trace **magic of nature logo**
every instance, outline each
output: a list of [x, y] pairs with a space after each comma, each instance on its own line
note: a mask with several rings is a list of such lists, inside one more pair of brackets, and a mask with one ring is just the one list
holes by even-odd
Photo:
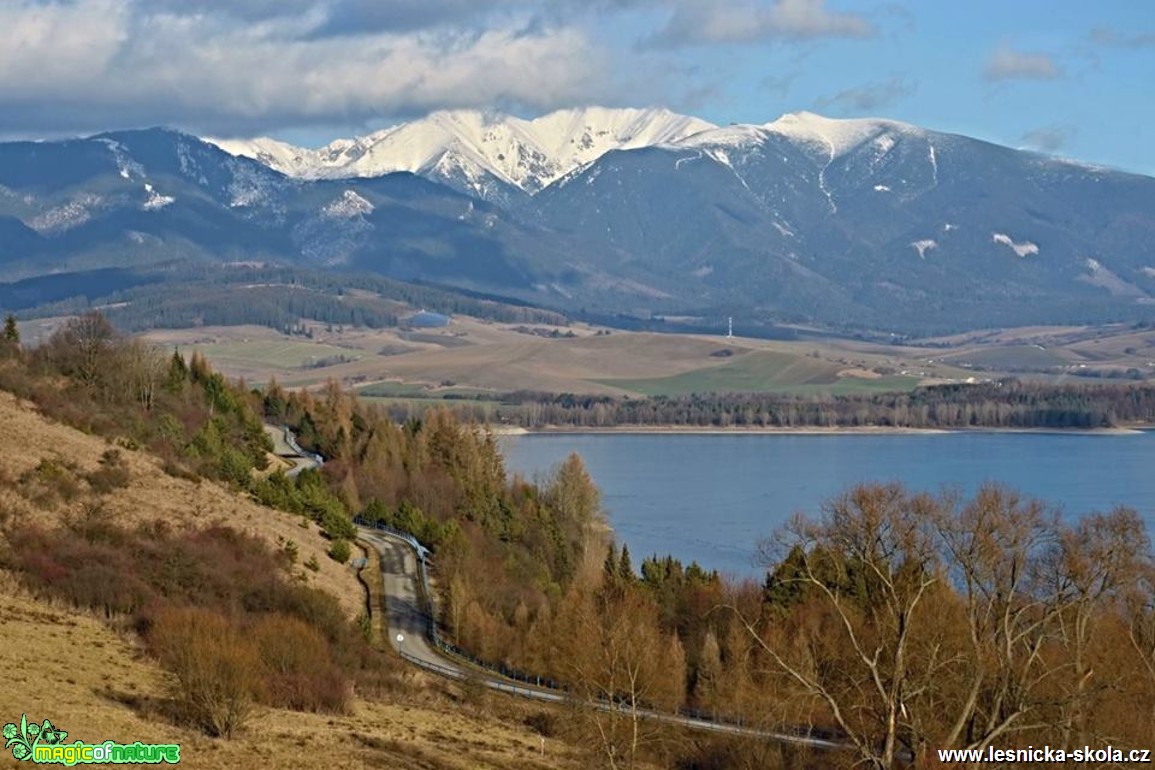
[[5, 741], [4, 748], [10, 751], [15, 759], [40, 764], [62, 764], [70, 767], [79, 764], [177, 764], [180, 760], [180, 744], [146, 744], [139, 741], [124, 744], [109, 740], [99, 743], [91, 744], [76, 740], [67, 743], [68, 733], [52, 724], [50, 720], [45, 719], [42, 723], [28, 721], [27, 714], [22, 714], [19, 724], [14, 722], [3, 725], [2, 734]]

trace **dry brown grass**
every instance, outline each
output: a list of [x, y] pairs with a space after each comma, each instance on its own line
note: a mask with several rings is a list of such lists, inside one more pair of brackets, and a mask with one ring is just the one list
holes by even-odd
[[[728, 361], [708, 355], [720, 347], [816, 357], [840, 372], [870, 371], [878, 367], [907, 372], [927, 384], [966, 380], [976, 372], [949, 362], [967, 361], [969, 356], [1000, 351], [996, 359], [1010, 371], [1027, 371], [1039, 365], [1029, 346], [1042, 345], [1059, 363], [1077, 369], [1080, 364], [1109, 371], [1136, 368], [1147, 373], [1155, 372], [1155, 330], [1132, 330], [1129, 325], [1090, 327], [1031, 327], [985, 330], [922, 341], [930, 345], [902, 345], [832, 337], [790, 341], [761, 340], [704, 335], [634, 333], [614, 330], [610, 336], [595, 336], [596, 328], [578, 324], [562, 332], [574, 331], [578, 339], [544, 339], [515, 332], [515, 325], [490, 323], [466, 317], [455, 317], [447, 329], [428, 330], [415, 340], [399, 330], [348, 329], [326, 333], [324, 325], [309, 322], [315, 333], [312, 341], [253, 326], [154, 331], [148, 337], [166, 346], [201, 347], [219, 371], [263, 383], [273, 376], [289, 387], [311, 387], [332, 378], [350, 386], [391, 379], [434, 386], [447, 380], [466, 386], [503, 391], [520, 389], [614, 395], [630, 392], [614, 381], [647, 380], [714, 368]], [[277, 366], [246, 353], [247, 348], [290, 343], [301, 346], [316, 345], [318, 358], [334, 346], [360, 359], [316, 370]], [[439, 335], [453, 340], [455, 347], [434, 344]], [[1002, 371], [989, 371], [981, 376], [999, 376]]]
[[[182, 765], [193, 768], [314, 767], [337, 768], [425, 768], [429, 770], [574, 769], [585, 766], [577, 750], [557, 740], [546, 740], [544, 756], [540, 737], [522, 724], [525, 707], [502, 699], [481, 706], [465, 704], [449, 685], [421, 674], [406, 673], [404, 687], [354, 698], [350, 713], [338, 715], [297, 712], [260, 707], [234, 740], [213, 739], [180, 724], [171, 701], [171, 677], [146, 653], [126, 620], [109, 623], [93, 614], [32, 596], [13, 574], [0, 571], [0, 723], [18, 720], [24, 712], [37, 721], [47, 719], [69, 733], [69, 740], [168, 743], [182, 744]], [[164, 473], [155, 457], [121, 449], [130, 477], [128, 486], [101, 496], [116, 521], [127, 526], [163, 518], [176, 526], [204, 527], [218, 522], [255, 535], [276, 546], [280, 538], [297, 542], [300, 563], [315, 555], [322, 568], [309, 582], [332, 593], [350, 617], [361, 611], [365, 590], [351, 570], [325, 558], [327, 543], [312, 525], [300, 529], [299, 518], [264, 508], [216, 484], [175, 479]], [[8, 438], [0, 454], [0, 512], [49, 527], [58, 526], [75, 506], [71, 503], [45, 507], [27, 501], [11, 483], [46, 457], [73, 468], [77, 476], [96, 470], [109, 443], [44, 419], [30, 406], [0, 392], [0, 419]], [[19, 765], [8, 752], [0, 752], [0, 768]]]
[[[438, 692], [436, 682], [423, 687], [419, 681], [411, 703], [356, 702], [350, 716], [333, 716], [265, 709], [258, 710], [243, 733], [232, 741], [217, 740], [174, 724], [166, 718], [166, 673], [138, 650], [134, 643], [92, 616], [36, 600], [20, 589], [12, 576], [0, 572], [0, 669], [6, 678], [0, 690], [0, 722], [18, 721], [22, 712], [37, 720], [49, 719], [73, 739], [93, 743], [108, 740], [182, 744], [181, 766], [227, 770], [258, 767], [391, 768], [427, 768], [431, 770], [529, 770], [583, 767], [573, 749], [549, 739], [543, 758], [539, 737], [513, 719], [508, 721], [456, 705]], [[19, 766], [6, 752], [0, 755], [0, 767]]]
[[[942, 356], [942, 351], [835, 338], [798, 341], [763, 340], [706, 335], [637, 333], [614, 330], [610, 335], [598, 335], [599, 328], [578, 324], [558, 331], [577, 337], [550, 339], [517, 332], [517, 325], [489, 323], [466, 317], [455, 317], [448, 328], [424, 331], [416, 340], [400, 330], [347, 329], [340, 333], [324, 331], [324, 325], [312, 324], [317, 351], [337, 346], [360, 359], [315, 370], [263, 364], [252, 356], [238, 355], [239, 347], [290, 343], [307, 346], [310, 341], [257, 327], [207, 327], [203, 329], [149, 332], [149, 337], [163, 345], [200, 346], [217, 369], [232, 376], [245, 376], [258, 383], [274, 376], [287, 387], [311, 387], [332, 378], [348, 386], [391, 380], [435, 386], [444, 381], [501, 392], [519, 389], [611, 395], [634, 393], [615, 381], [648, 380], [713, 369], [733, 360], [709, 355], [725, 347], [740, 352], [764, 351], [802, 357], [816, 356], [831, 372], [885, 367], [936, 380], [965, 379], [971, 372], [927, 360]], [[435, 344], [442, 336], [454, 346]]]
[[[145, 453], [120, 449], [130, 476], [129, 485], [101, 497], [114, 522], [127, 526], [163, 519], [175, 527], [206, 527], [217, 523], [261, 538], [275, 548], [288, 541], [297, 543], [300, 565], [315, 556], [320, 566], [319, 572], [308, 571], [309, 583], [332, 594], [349, 617], [355, 617], [365, 604], [364, 591], [351, 569], [327, 558], [328, 542], [313, 523], [302, 529], [302, 518], [264, 507], [215, 482], [203, 481], [198, 483], [170, 476], [162, 470], [160, 461]], [[8, 439], [0, 447], [0, 478], [14, 479], [37, 466], [42, 459], [54, 459], [76, 465], [78, 475], [100, 469], [100, 457], [110, 446], [105, 440], [47, 420], [30, 405], [0, 391], [0, 422]], [[45, 509], [32, 505], [0, 483], [0, 510], [6, 507], [23, 519], [54, 526], [77, 508], [74, 504]]]

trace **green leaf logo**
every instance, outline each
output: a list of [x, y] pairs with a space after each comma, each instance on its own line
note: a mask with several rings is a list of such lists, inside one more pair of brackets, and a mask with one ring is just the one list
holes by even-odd
[[4, 747], [10, 750], [15, 759], [23, 761], [33, 757], [35, 747], [42, 742], [49, 745], [55, 745], [62, 742], [67, 735], [66, 732], [56, 729], [49, 720], [44, 720], [43, 724], [29, 723], [27, 715], [23, 714], [18, 727], [15, 723], [8, 723], [3, 725], [2, 734], [5, 741]]
[[40, 729], [40, 740], [47, 745], [57, 745], [63, 743], [68, 734], [66, 731], [60, 730], [54, 727], [49, 720], [45, 720]]

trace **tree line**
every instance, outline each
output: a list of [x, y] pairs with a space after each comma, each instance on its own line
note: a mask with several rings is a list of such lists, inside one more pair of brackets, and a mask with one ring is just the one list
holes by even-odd
[[124, 272], [121, 289], [114, 288], [115, 281], [100, 281], [97, 285], [110, 284], [92, 297], [92, 279], [78, 281], [71, 298], [21, 310], [22, 318], [82, 314], [97, 306], [119, 328], [130, 332], [156, 328], [187, 328], [203, 325], [264, 325], [281, 331], [296, 325], [303, 318], [329, 324], [368, 328], [396, 327], [407, 308], [421, 308], [449, 315], [460, 314], [501, 322], [564, 325], [569, 321], [559, 313], [509, 301], [392, 280], [379, 276], [351, 273], [335, 274], [299, 268], [245, 265], [196, 265], [182, 263]]
[[[1067, 523], [1043, 503], [993, 485], [969, 498], [917, 494], [893, 484], [865, 484], [828, 503], [819, 516], [799, 519], [767, 541], [762, 551], [766, 577], [762, 584], [731, 580], [664, 555], [647, 556], [637, 567], [627, 549], [605, 539], [598, 491], [575, 455], [537, 485], [506, 476], [491, 436], [439, 409], [399, 426], [331, 385], [321, 397], [269, 388], [266, 407], [299, 428], [303, 441], [337, 459], [325, 472], [333, 486], [358, 497], [370, 515], [414, 533], [434, 546], [440, 621], [447, 637], [479, 659], [560, 681], [588, 703], [618, 702], [620, 710], [587, 712], [590, 735], [607, 767], [626, 767], [672, 750], [662, 730], [642, 717], [643, 709], [682, 710], [784, 730], [803, 728], [849, 746], [848, 761], [883, 769], [932, 760], [935, 749], [1035, 744], [1143, 746], [1155, 721], [1155, 560], [1142, 518], [1126, 507]], [[1074, 408], [1060, 399], [1073, 395], [1010, 383], [979, 391], [1009, 394], [1034, 408]], [[1141, 413], [1147, 393], [1073, 394], [1117, 399], [1127, 420]], [[768, 762], [795, 763], [786, 749]]]
[[506, 395], [496, 411], [495, 419], [529, 428], [553, 426], [580, 427], [657, 426], [776, 428], [815, 427], [867, 427], [933, 428], [1086, 429], [1155, 423], [1155, 386], [1146, 384], [1053, 384], [1006, 379], [993, 382], [928, 386], [904, 393], [832, 396], [807, 396], [764, 393], [716, 393], [638, 398], [541, 393], [521, 391]]
[[[439, 621], [447, 638], [480, 659], [562, 682], [592, 708], [579, 710], [571, 728], [597, 757], [597, 766], [628, 768], [647, 762], [673, 767], [901, 766], [931, 762], [935, 749], [1021, 745], [1146, 747], [1155, 721], [1155, 558], [1141, 517], [1125, 507], [1066, 522], [1044, 504], [999, 487], [986, 487], [970, 498], [915, 493], [894, 484], [860, 485], [774, 534], [761, 548], [764, 581], [737, 581], [660, 554], [636, 560], [607, 528], [597, 487], [576, 455], [533, 482], [507, 473], [493, 434], [441, 408], [401, 423], [332, 383], [316, 392], [226, 382], [200, 358], [186, 361], [117, 335], [101, 317], [75, 318], [42, 347], [28, 352], [6, 337], [0, 343], [0, 386], [36, 400], [48, 414], [96, 432], [129, 436], [169, 458], [175, 472], [199, 472], [223, 478], [271, 505], [315, 519], [339, 542], [351, 511], [406, 529], [433, 547]], [[776, 729], [812, 731], [850, 749], [807, 759], [794, 748], [716, 739], [688, 743], [642, 715], [647, 708], [684, 711]], [[1006, 382], [977, 390], [1016, 408], [1077, 410], [1108, 401], [1120, 421], [1144, 413], [1149, 395], [1140, 389], [1091, 395]], [[297, 476], [252, 474], [265, 450], [261, 418], [294, 427], [302, 445], [327, 457], [322, 469]], [[959, 398], [981, 410], [965, 388], [934, 391], [936, 413]], [[918, 394], [884, 397], [911, 407]]]

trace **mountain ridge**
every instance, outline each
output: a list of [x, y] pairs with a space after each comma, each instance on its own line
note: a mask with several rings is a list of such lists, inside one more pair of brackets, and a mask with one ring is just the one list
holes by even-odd
[[[529, 120], [496, 111], [445, 110], [357, 137], [336, 139], [321, 148], [306, 148], [268, 137], [236, 138], [201, 137], [232, 155], [253, 159], [290, 177], [306, 180], [372, 178], [400, 172], [414, 173], [479, 198], [504, 203], [523, 194], [533, 195], [581, 170], [611, 151], [658, 147], [670, 150], [693, 148], [736, 149], [757, 144], [770, 135], [781, 137], [831, 161], [882, 135], [932, 136], [944, 142], [957, 135], [887, 118], [832, 118], [808, 111], [789, 112], [765, 123], [733, 123], [724, 126], [664, 108], [607, 108], [593, 106], [559, 110]], [[1039, 154], [1041, 158], [1097, 170], [1103, 167], [1057, 156]], [[932, 145], [928, 162], [936, 161]]]
[[307, 179], [367, 178], [403, 171], [421, 175], [482, 197], [493, 197], [493, 187], [507, 186], [531, 194], [613, 149], [629, 149], [669, 142], [715, 126], [709, 122], [662, 108], [614, 109], [593, 107], [557, 111], [529, 120], [500, 113], [469, 110], [435, 112], [423, 119], [400, 124], [353, 139], [339, 139], [314, 150], [263, 137], [247, 140], [205, 139], [232, 154], [252, 158], [289, 176]]
[[[296, 178], [192, 136], [164, 129], [106, 133], [88, 139], [40, 143], [0, 143], [0, 279], [14, 280], [58, 272], [147, 265], [166, 260], [247, 261], [370, 272], [405, 281], [430, 282], [598, 318], [688, 317], [707, 327], [730, 315], [757, 323], [811, 323], [834, 329], [930, 334], [992, 326], [1149, 320], [1155, 307], [1155, 180], [882, 119], [835, 120], [808, 113], [789, 114], [763, 125], [705, 126], [667, 111], [583, 111], [540, 117], [535, 139], [517, 123], [493, 132], [492, 141], [466, 142], [460, 132], [484, 139], [493, 114], [440, 115], [445, 130], [423, 137], [404, 127], [411, 170], [351, 178]], [[336, 143], [333, 154], [362, 158], [352, 143]], [[488, 169], [500, 154], [509, 167]], [[498, 151], [515, 146], [517, 158]]]

